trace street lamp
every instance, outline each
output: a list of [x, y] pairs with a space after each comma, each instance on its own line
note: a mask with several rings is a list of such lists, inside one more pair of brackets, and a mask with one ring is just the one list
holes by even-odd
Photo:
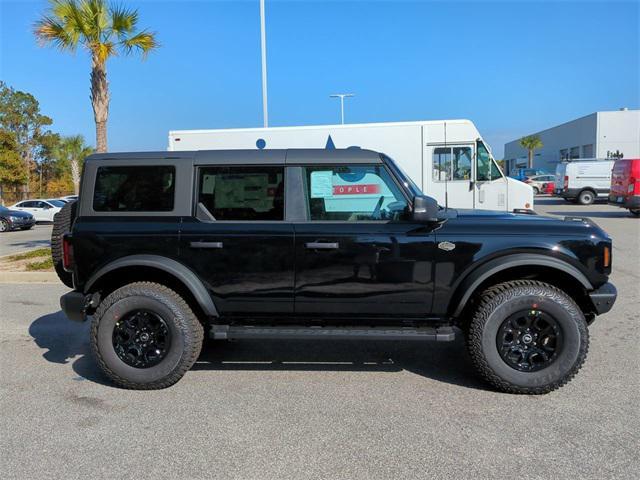
[[344, 124], [344, 98], [347, 97], [353, 97], [354, 95], [355, 94], [347, 93], [341, 93], [337, 94], [331, 94], [330, 97], [333, 98], [340, 98], [341, 118], [341, 124]]
[[268, 118], [267, 95], [267, 74], [266, 51], [265, 15], [265, 7], [264, 0], [260, 0], [260, 13], [261, 35], [261, 51], [262, 73], [262, 89], [263, 111], [263, 124], [266, 129], [268, 126]]

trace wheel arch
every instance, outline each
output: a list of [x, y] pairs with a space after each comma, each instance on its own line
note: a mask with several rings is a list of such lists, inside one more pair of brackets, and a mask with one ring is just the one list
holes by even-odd
[[520, 279], [535, 279], [544, 281], [560, 288], [568, 293], [577, 296], [576, 300], [584, 311], [588, 310], [590, 305], [587, 292], [595, 288], [590, 281], [579, 269], [565, 261], [542, 254], [524, 253], [526, 254], [512, 254], [491, 260], [481, 265], [466, 275], [456, 288], [449, 304], [449, 312], [452, 317], [456, 318], [460, 317], [476, 295], [492, 284], [500, 283], [504, 281]]
[[133, 255], [120, 258], [107, 264], [94, 273], [86, 282], [83, 289], [84, 293], [94, 293], [103, 289], [112, 291], [126, 284], [138, 281], [153, 281], [164, 284], [186, 297], [185, 299], [197, 312], [209, 317], [215, 317], [219, 315], [212, 298], [204, 285], [194, 272], [183, 264], [171, 258], [153, 255]]

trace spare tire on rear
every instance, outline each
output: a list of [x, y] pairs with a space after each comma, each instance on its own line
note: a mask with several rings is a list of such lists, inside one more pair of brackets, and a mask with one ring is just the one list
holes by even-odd
[[54, 216], [54, 220], [51, 239], [51, 246], [52, 258], [55, 270], [62, 283], [71, 288], [73, 288], [72, 274], [64, 270], [63, 265], [63, 249], [62, 245], [63, 235], [71, 231], [72, 222], [76, 215], [77, 205], [75, 200], [64, 205], [60, 211]]

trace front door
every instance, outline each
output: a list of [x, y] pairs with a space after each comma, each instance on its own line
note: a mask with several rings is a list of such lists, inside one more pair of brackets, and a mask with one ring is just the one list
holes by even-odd
[[422, 317], [430, 313], [433, 289], [433, 264], [435, 244], [435, 234], [423, 225], [415, 224], [408, 220], [409, 200], [384, 164], [370, 165], [303, 167], [303, 185], [305, 196], [307, 221], [295, 223], [295, 252], [296, 260], [295, 311], [297, 315], [308, 317], [330, 316], [395, 317], [401, 318]]
[[497, 166], [483, 142], [479, 140], [476, 145], [475, 194], [475, 208], [487, 210], [506, 210], [507, 206], [507, 180]]
[[219, 313], [224, 316], [254, 317], [293, 313], [294, 257], [293, 226], [284, 219], [284, 167], [273, 165], [256, 165], [252, 166], [210, 166], [200, 167], [198, 173], [198, 188], [194, 216], [184, 219], [181, 230], [180, 251], [181, 260], [198, 274], [211, 294]]

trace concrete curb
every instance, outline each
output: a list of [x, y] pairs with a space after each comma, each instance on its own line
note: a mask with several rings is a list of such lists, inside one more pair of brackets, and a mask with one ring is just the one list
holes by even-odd
[[46, 283], [61, 284], [55, 272], [0, 272], [0, 283], [8, 284], [15, 283]]

